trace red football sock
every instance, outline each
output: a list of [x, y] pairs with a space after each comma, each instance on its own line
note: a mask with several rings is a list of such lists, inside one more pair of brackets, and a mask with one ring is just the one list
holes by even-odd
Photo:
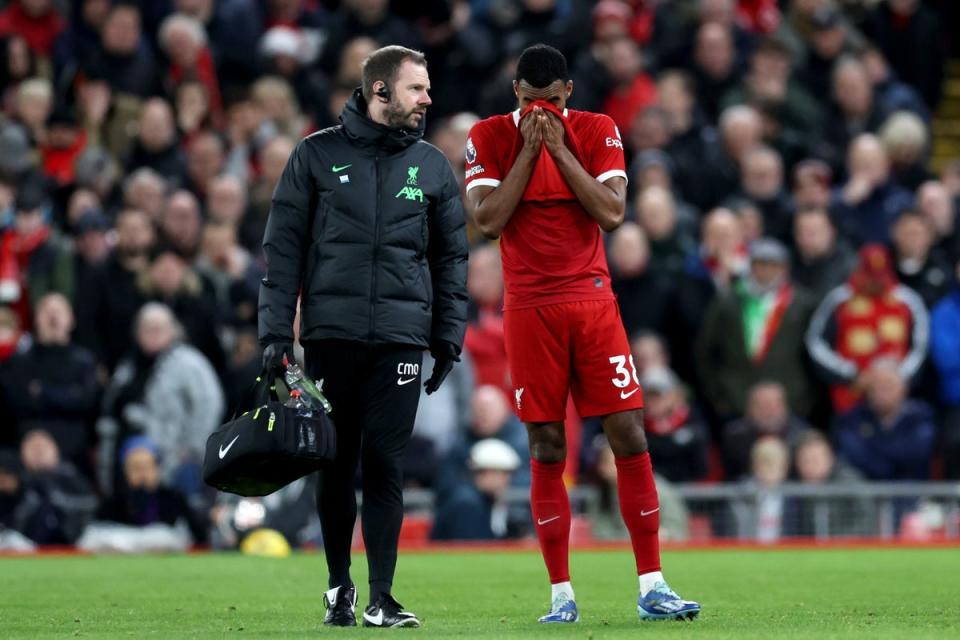
[[569, 542], [571, 523], [571, 512], [568, 494], [562, 477], [566, 463], [543, 463], [531, 458], [531, 505], [536, 531], [549, 576], [552, 584], [569, 581]]
[[638, 455], [616, 459], [618, 492], [621, 514], [629, 532], [635, 556], [638, 575], [661, 570], [658, 533], [660, 520], [659, 515], [659, 503], [649, 453], [645, 452]]

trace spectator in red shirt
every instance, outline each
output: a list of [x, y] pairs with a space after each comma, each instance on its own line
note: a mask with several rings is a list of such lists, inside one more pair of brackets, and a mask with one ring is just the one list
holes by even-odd
[[640, 49], [636, 42], [627, 36], [620, 36], [608, 44], [606, 53], [603, 59], [604, 66], [614, 83], [614, 87], [605, 99], [603, 111], [612, 118], [623, 135], [628, 135], [635, 117], [642, 109], [656, 102], [656, 85], [647, 73], [643, 71], [643, 62]]
[[26, 41], [31, 51], [37, 55], [47, 58], [51, 56], [55, 39], [65, 27], [65, 21], [52, 6], [52, 0], [15, 0], [0, 13], [0, 35], [16, 34], [22, 36]]

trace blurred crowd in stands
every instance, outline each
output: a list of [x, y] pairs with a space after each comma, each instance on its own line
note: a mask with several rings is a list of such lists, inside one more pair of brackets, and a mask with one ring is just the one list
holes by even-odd
[[[120, 525], [149, 531], [145, 547], [182, 547], [192, 541], [235, 547], [244, 530], [267, 523], [297, 545], [316, 538], [307, 524], [313, 501], [309, 478], [259, 502], [211, 494], [199, 478], [204, 442], [260, 371], [255, 315], [263, 261], [260, 245], [273, 189], [295, 144], [304, 134], [336, 124], [342, 105], [359, 82], [360, 60], [380, 45], [403, 44], [427, 53], [434, 101], [425, 133], [462, 176], [468, 131], [476, 120], [516, 108], [511, 86], [517, 54], [531, 43], [546, 42], [566, 53], [575, 87], [569, 107], [609, 113], [622, 134], [630, 180], [627, 223], [606, 238], [611, 273], [646, 399], [646, 429], [665, 507], [664, 528], [684, 537], [683, 503], [671, 497], [672, 483], [843, 483], [960, 478], [960, 155], [932, 165], [933, 119], [950, 84], [950, 55], [960, 53], [955, 3], [914, 0], [458, 0], [13, 0], [0, 3], [0, 537], [17, 532], [19, 544], [77, 544], [87, 548], [126, 548]], [[510, 488], [529, 485], [526, 432], [516, 416], [504, 349], [499, 250], [470, 228], [470, 322], [463, 359], [437, 394], [423, 397], [407, 462], [407, 485], [434, 490], [433, 538], [498, 539], [530, 535], [529, 510], [503, 500]], [[569, 482], [600, 487], [593, 532], [599, 537], [626, 536], [611, 498], [616, 469], [596, 421], [569, 414]], [[871, 517], [865, 505], [838, 505], [862, 524]], [[761, 538], [772, 520], [762, 507], [754, 515]]]

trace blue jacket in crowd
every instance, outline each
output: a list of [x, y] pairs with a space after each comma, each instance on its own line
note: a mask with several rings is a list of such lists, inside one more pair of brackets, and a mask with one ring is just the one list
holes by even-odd
[[956, 407], [960, 406], [960, 287], [959, 285], [933, 308], [931, 316], [931, 356], [940, 376], [941, 398], [946, 405]]
[[859, 470], [870, 480], [925, 480], [929, 478], [929, 470], [936, 434], [936, 427], [932, 410], [924, 401], [906, 400], [898, 417], [891, 425], [882, 425], [879, 419], [865, 403], [836, 419], [835, 432], [838, 454]]

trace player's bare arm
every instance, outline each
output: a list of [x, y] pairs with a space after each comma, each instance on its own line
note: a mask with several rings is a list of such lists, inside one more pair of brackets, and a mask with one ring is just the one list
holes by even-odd
[[[495, 187], [487, 186], [479, 186], [467, 192], [467, 204], [481, 232], [489, 239], [495, 239], [499, 237], [518, 205], [532, 173], [542, 147], [542, 134], [539, 120], [534, 117], [526, 117], [520, 123], [520, 131], [525, 142], [514, 164], [501, 184]], [[538, 107], [535, 112], [542, 111]]]
[[626, 191], [626, 180], [621, 177], [614, 177], [600, 183], [586, 171], [564, 142], [564, 127], [559, 118], [552, 113], [542, 110], [536, 116], [540, 122], [544, 145], [553, 158], [559, 170], [587, 213], [598, 222], [599, 226], [605, 231], [612, 231], [623, 223], [625, 213]]

